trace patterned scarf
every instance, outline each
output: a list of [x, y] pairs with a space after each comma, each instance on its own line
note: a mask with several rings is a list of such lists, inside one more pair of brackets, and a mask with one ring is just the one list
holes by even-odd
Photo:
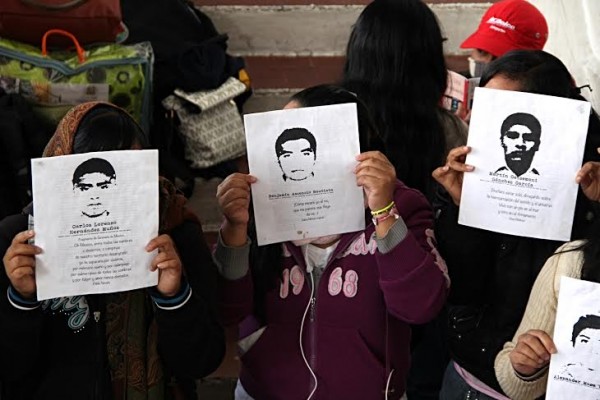
[[[164, 375], [157, 349], [157, 327], [152, 312], [152, 305], [144, 289], [105, 295], [106, 313], [106, 332], [108, 360], [111, 373], [114, 400], [163, 400], [167, 398]], [[44, 157], [48, 157], [72, 154], [74, 138], [80, 124], [85, 115], [98, 105], [119, 108], [111, 104], [100, 102], [89, 102], [74, 107], [66, 114], [59, 124], [55, 133], [44, 150]], [[167, 179], [159, 178], [159, 233], [166, 233], [187, 219], [199, 224], [198, 218], [184, 207], [186, 198], [177, 193], [175, 188]]]

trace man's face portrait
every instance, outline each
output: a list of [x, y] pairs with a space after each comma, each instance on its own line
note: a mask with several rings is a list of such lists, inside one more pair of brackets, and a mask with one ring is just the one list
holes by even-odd
[[589, 355], [593, 355], [596, 357], [600, 357], [600, 329], [586, 328], [581, 331], [576, 338], [574, 344], [574, 348], [578, 350], [578, 354], [580, 352]]
[[583, 365], [589, 370], [596, 371], [600, 371], [600, 316], [591, 314], [580, 317], [573, 327], [571, 340], [573, 344], [574, 353]]
[[86, 161], [77, 167], [73, 176], [73, 189], [81, 214], [89, 218], [95, 218], [110, 215], [109, 203], [107, 194], [116, 188], [116, 175], [113, 167], [106, 160], [95, 158]]
[[303, 181], [314, 175], [314, 168], [316, 161], [316, 141], [313, 135], [307, 130], [303, 128], [292, 128], [284, 131], [278, 138], [275, 145], [276, 153], [279, 166], [283, 174], [283, 180], [299, 181]]
[[501, 143], [504, 150], [506, 165], [515, 175], [520, 176], [527, 172], [530, 168], [535, 154], [539, 148], [541, 132], [541, 126], [538, 120], [532, 114], [519, 113], [515, 113], [506, 118], [502, 125], [501, 132]]

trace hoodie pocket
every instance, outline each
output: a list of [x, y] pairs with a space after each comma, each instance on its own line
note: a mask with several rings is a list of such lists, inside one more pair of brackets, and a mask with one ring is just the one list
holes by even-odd
[[248, 382], [242, 381], [244, 388], [250, 391], [251, 387], [262, 392], [254, 394], [256, 398], [269, 399], [292, 399], [301, 398], [305, 399], [310, 391], [312, 383], [309, 373], [300, 355], [298, 340], [298, 331], [296, 325], [269, 324], [264, 330], [260, 336], [240, 358], [243, 366], [244, 375]]
[[328, 392], [336, 398], [355, 399], [381, 399], [385, 386], [386, 378], [384, 360], [380, 360], [357, 330], [340, 328], [325, 327], [319, 333], [318, 373], [327, 383]]

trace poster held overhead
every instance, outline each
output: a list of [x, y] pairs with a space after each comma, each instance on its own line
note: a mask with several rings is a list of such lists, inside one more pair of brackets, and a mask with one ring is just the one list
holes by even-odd
[[118, 292], [152, 286], [158, 284], [158, 274], [149, 270], [155, 254], [146, 252], [145, 247], [158, 233], [158, 153], [155, 149], [100, 152], [41, 158], [32, 160], [32, 174], [36, 243], [44, 251], [36, 257], [37, 300], [80, 295]]
[[258, 181], [251, 186], [258, 244], [263, 245], [291, 240], [302, 240], [334, 234], [363, 230], [365, 226], [363, 191], [357, 184], [353, 170], [357, 164], [356, 157], [360, 152], [356, 104], [337, 105], [292, 109], [245, 115], [245, 125], [249, 171]]
[[574, 179], [582, 163], [591, 106], [584, 101], [512, 91], [476, 88], [467, 144], [472, 148], [465, 162], [475, 167], [474, 171], [464, 175], [459, 217], [460, 224], [512, 235], [552, 240], [568, 241], [570, 237], [578, 187]]

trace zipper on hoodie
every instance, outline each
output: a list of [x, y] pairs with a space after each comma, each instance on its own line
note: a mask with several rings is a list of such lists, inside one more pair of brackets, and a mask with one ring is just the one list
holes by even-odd
[[[94, 325], [95, 335], [97, 340], [103, 340], [103, 334], [101, 324], [101, 320], [102, 314], [100, 310], [98, 310], [93, 312], [94, 320]], [[102, 381], [102, 370], [95, 374], [94, 391], [94, 399], [102, 399], [102, 387], [101, 389]], [[101, 353], [103, 347], [97, 343], [96, 348], [95, 357], [95, 361], [94, 365], [99, 366], [102, 364], [102, 360], [103, 356]]]
[[[316, 307], [318, 287], [321, 283], [321, 278], [320, 278], [317, 286], [315, 283], [315, 271], [317, 267], [313, 266], [311, 273], [307, 272], [310, 278], [312, 293], [309, 306], [308, 336], [308, 342], [310, 347], [310, 351], [308, 357], [308, 362], [312, 371], [316, 376], [317, 360], [317, 351], [316, 312]], [[325, 274], [325, 272], [341, 252], [346, 249], [336, 248], [328, 261], [321, 271], [321, 277]], [[349, 244], [354, 242], [363, 232], [355, 234], [348, 243]], [[303, 254], [303, 260], [306, 267], [308, 267], [308, 264], [306, 254]], [[317, 386], [317, 381], [313, 383]]]
[[311, 299], [310, 306], [310, 322], [314, 322], [315, 318], [315, 309], [316, 297], [312, 297]]
[[309, 363], [312, 370], [316, 375], [317, 352], [316, 347], [317, 343], [316, 320], [316, 315], [317, 287], [315, 287], [315, 283], [314, 276], [315, 273], [313, 268], [310, 274], [313, 295], [310, 300], [309, 321], [309, 342], [310, 346]]
[[106, 397], [105, 388], [102, 386], [105, 384], [104, 377], [104, 372], [105, 364], [104, 359], [105, 337], [103, 316], [103, 299], [98, 295], [91, 295], [86, 297], [89, 306], [92, 311], [93, 321], [94, 319], [93, 326], [95, 342], [94, 344], [95, 348], [93, 364], [97, 370], [94, 376], [92, 399], [97, 400], [104, 400]]

